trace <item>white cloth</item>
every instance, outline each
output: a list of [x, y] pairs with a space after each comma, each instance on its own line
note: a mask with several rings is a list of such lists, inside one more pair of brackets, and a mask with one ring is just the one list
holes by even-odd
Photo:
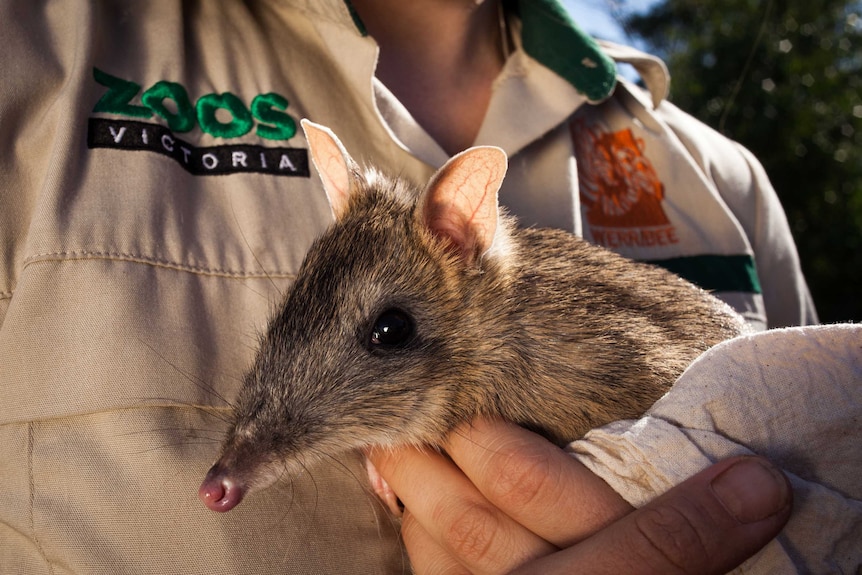
[[778, 537], [734, 573], [859, 573], [862, 566], [862, 325], [835, 325], [768, 331], [731, 340], [714, 347], [693, 363], [668, 393], [640, 420], [617, 422], [591, 432], [570, 446], [576, 457], [606, 481], [629, 502], [638, 507], [716, 461], [733, 455], [756, 453], [766, 456], [788, 474], [794, 491], [794, 510], [787, 526]]

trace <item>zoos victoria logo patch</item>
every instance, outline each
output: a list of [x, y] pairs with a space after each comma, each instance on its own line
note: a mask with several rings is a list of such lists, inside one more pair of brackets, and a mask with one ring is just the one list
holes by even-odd
[[[203, 147], [196, 146], [176, 136], [198, 127], [211, 136], [228, 139], [242, 137], [253, 130], [260, 138], [276, 141], [288, 140], [297, 133], [296, 121], [285, 111], [289, 102], [276, 92], [255, 96], [248, 108], [239, 97], [229, 92], [203, 95], [193, 106], [184, 87], [177, 83], [161, 81], [144, 91], [140, 98], [141, 105], [133, 103], [142, 90], [140, 84], [115, 77], [94, 67], [94, 80], [108, 89], [96, 104], [92, 112], [124, 116], [129, 119], [89, 118], [87, 148], [106, 148], [150, 151], [169, 157], [194, 175], [222, 175], [234, 173], [251, 172], [285, 176], [310, 177], [307, 150], [300, 148], [274, 147], [244, 144]], [[142, 121], [155, 115], [162, 118], [168, 125]], [[167, 100], [173, 102], [169, 108], [166, 104]]]

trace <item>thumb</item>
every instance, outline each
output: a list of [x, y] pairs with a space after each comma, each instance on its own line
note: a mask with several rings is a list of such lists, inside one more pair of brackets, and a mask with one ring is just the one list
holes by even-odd
[[560, 573], [577, 569], [592, 573], [669, 574], [719, 574], [728, 572], [747, 559], [777, 535], [789, 518], [792, 505], [792, 492], [788, 480], [777, 468], [761, 457], [742, 456], [722, 461], [706, 469], [579, 544], [524, 566], [529, 572]]

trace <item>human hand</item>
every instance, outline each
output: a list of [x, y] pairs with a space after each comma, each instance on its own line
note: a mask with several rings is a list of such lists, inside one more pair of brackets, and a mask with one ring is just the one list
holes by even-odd
[[[402, 535], [416, 573], [489, 573], [518, 572], [567, 573], [577, 569], [588, 573], [725, 573], [755, 553], [778, 533], [789, 517], [792, 495], [785, 477], [762, 458], [736, 457], [717, 463], [636, 511], [606, 484], [567, 453], [537, 435], [509, 423], [480, 421], [454, 431], [444, 447], [451, 460], [431, 449], [407, 448], [369, 453], [369, 460], [404, 504]], [[378, 480], [374, 488], [382, 494], [386, 487]]]

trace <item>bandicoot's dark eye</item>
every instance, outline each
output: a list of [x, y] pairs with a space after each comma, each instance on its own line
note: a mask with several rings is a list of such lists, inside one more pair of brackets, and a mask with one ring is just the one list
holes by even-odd
[[396, 309], [389, 309], [380, 314], [373, 325], [370, 338], [370, 343], [373, 348], [390, 348], [403, 346], [410, 341], [414, 331], [414, 325], [412, 319], [403, 311]]

